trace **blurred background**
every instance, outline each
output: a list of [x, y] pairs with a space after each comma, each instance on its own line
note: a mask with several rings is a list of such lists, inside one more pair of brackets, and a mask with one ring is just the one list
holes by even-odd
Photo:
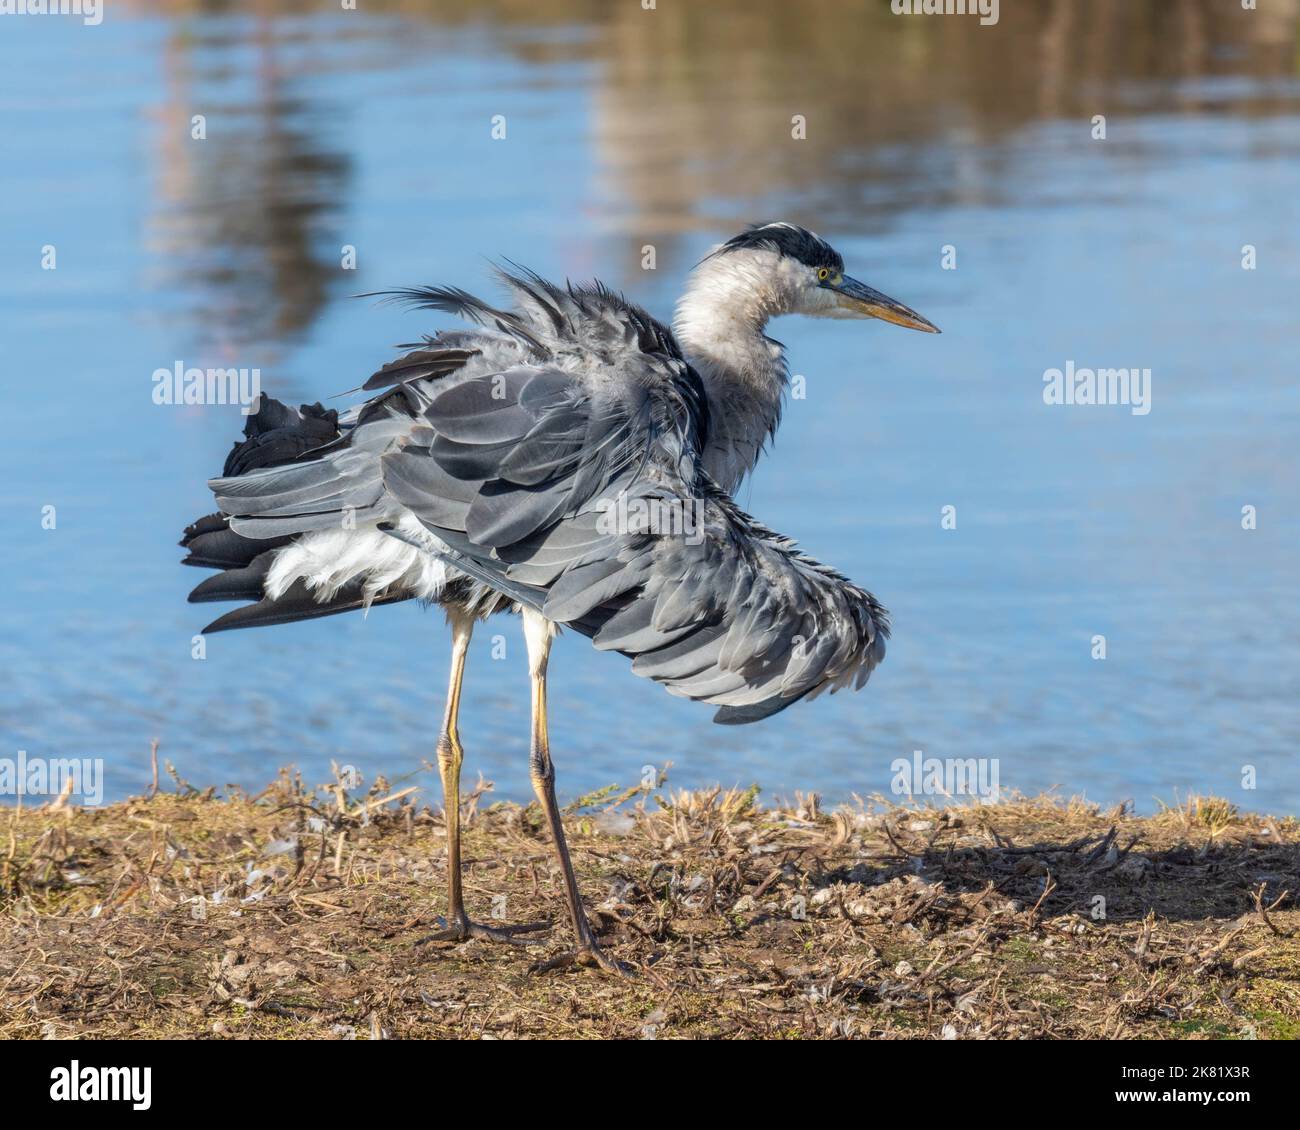
[[[442, 616], [407, 605], [278, 629], [213, 636], [196, 660], [191, 637], [221, 608], [184, 603], [202, 572], [178, 567], [181, 527], [212, 508], [205, 486], [244, 424], [237, 406], [155, 406], [152, 372], [175, 365], [260, 367], [267, 392], [312, 403], [358, 385], [403, 343], [448, 323], [348, 296], [380, 287], [440, 282], [491, 292], [486, 257], [509, 256], [553, 277], [602, 277], [666, 319], [691, 264], [747, 221], [782, 217], [816, 228], [845, 254], [849, 272], [920, 310], [946, 331], [935, 339], [879, 324], [784, 321], [772, 326], [806, 385], [741, 503], [878, 594], [895, 615], [889, 657], [866, 690], [799, 706], [758, 727], [713, 727], [709, 708], [673, 699], [579, 637], [564, 637], [552, 661], [552, 740], [561, 791], [570, 796], [669, 762], [676, 785], [760, 783], [769, 795], [817, 789], [830, 801], [888, 789], [895, 757], [997, 757], [1002, 787], [1153, 805], [1198, 790], [1274, 814], [1300, 811], [1300, 549], [1297, 367], [1300, 215], [1300, 0], [1049, 0], [1001, 3], [1000, 18], [894, 16], [886, 0], [660, 0], [383, 3], [109, 3], [100, 27], [70, 17], [0, 16], [0, 350], [7, 408], [0, 493], [0, 728], [7, 756], [105, 757], [110, 798], [147, 784], [149, 739], [193, 783], [259, 786], [290, 762], [319, 782], [333, 761], [427, 785], [449, 660]], [[480, 770], [505, 797], [527, 798], [527, 675], [517, 621], [499, 617], [475, 637], [462, 724], [469, 780]], [[1041, 374], [1072, 359], [1079, 366], [1150, 367], [1153, 410], [1044, 406]], [[1257, 248], [1257, 270], [1242, 270], [1244, 245]], [[942, 507], [956, 507], [957, 529], [941, 529]]]

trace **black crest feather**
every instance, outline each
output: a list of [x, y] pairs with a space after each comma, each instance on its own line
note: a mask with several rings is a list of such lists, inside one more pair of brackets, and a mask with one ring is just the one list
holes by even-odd
[[815, 268], [826, 267], [842, 273], [844, 267], [843, 258], [825, 240], [812, 231], [787, 222], [777, 221], [750, 225], [744, 231], [728, 240], [713, 254], [718, 255], [736, 250], [760, 248], [774, 251]]

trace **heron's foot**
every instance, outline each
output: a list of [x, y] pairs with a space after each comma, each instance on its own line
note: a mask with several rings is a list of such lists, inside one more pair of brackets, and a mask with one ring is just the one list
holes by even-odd
[[549, 929], [552, 924], [549, 920], [531, 923], [493, 927], [486, 926], [462, 916], [450, 920], [440, 919], [444, 928], [418, 939], [413, 943], [417, 946], [432, 942], [461, 942], [476, 938], [483, 940], [521, 946], [541, 944], [541, 939], [522, 936]]
[[616, 976], [631, 976], [635, 973], [631, 966], [608, 956], [601, 947], [592, 940], [586, 944], [539, 963], [532, 967], [531, 973], [542, 973], [573, 966], [597, 970]]

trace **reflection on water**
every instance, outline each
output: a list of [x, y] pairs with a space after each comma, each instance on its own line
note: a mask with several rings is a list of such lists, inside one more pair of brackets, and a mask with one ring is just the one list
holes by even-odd
[[[1293, 598], [1300, 543], [1289, 512], [1297, 487], [1294, 295], [1300, 282], [1300, 0], [1274, 0], [1253, 12], [1215, 1], [1058, 0], [1001, 6], [1001, 21], [892, 16], [887, 0], [660, 4], [517, 0], [483, 4], [368, 1], [354, 12], [268, 2], [116, 5], [99, 29], [53, 19], [7, 19], [0, 47], [5, 199], [26, 202], [0, 226], [4, 359], [15, 397], [1, 508], [9, 554], [0, 710], [12, 744], [34, 753], [105, 756], [117, 792], [139, 785], [149, 736], [194, 780], [258, 782], [289, 759], [317, 778], [331, 759], [390, 774], [415, 770], [430, 753], [447, 666], [441, 623], [410, 608], [210, 640], [206, 660], [190, 658], [196, 616], [171, 541], [208, 503], [202, 488], [242, 424], [234, 408], [152, 406], [149, 374], [175, 362], [258, 366], [272, 391], [313, 401], [357, 384], [400, 342], [436, 326], [345, 298], [381, 286], [438, 280], [481, 288], [484, 256], [506, 254], [555, 275], [602, 275], [665, 315], [692, 260], [745, 219], [781, 216], [814, 225], [846, 252], [852, 270], [935, 318], [943, 338], [839, 325], [780, 325], [810, 395], [792, 403], [776, 448], [741, 501], [883, 595], [899, 625], [889, 660], [866, 692], [795, 709], [761, 727], [728, 732], [571, 638], [558, 651], [553, 726], [563, 786], [572, 794], [671, 759], [678, 783], [758, 780], [779, 791], [812, 786], [834, 797], [888, 788], [890, 760], [912, 753], [999, 757], [1003, 787], [1079, 789], [1105, 801], [1202, 789], [1272, 811], [1299, 808], [1300, 603]], [[505, 662], [480, 639], [466, 687], [469, 757], [509, 795], [524, 795], [525, 683], [515, 625], [501, 620]], [[1043, 408], [1040, 373], [1068, 362], [1152, 367], [1155, 409], [1146, 417]], [[1246, 501], [1265, 517], [1247, 540], [1237, 522]], [[60, 247], [57, 272], [35, 268], [45, 242]], [[31, 514], [55, 504], [59, 528], [43, 532]], [[939, 532], [940, 506], [960, 513], [958, 531]], [[1259, 770], [1259, 793], [1240, 789], [1243, 764]], [[1240, 270], [1242, 245], [1258, 248], [1259, 271]], [[959, 270], [940, 270], [942, 246], [957, 248]], [[1104, 664], [1088, 655], [1095, 634], [1110, 642]], [[1093, 115], [1107, 117], [1106, 141], [1092, 140]], [[644, 245], [656, 247], [657, 270], [641, 270]]]
[[[209, 33], [176, 30], [166, 45], [163, 62], [167, 92], [155, 126], [159, 160], [158, 209], [151, 234], [158, 270], [151, 283], [159, 291], [177, 290], [196, 299], [186, 314], [194, 320], [196, 337], [230, 357], [251, 343], [293, 343], [310, 328], [330, 295], [341, 290], [339, 219], [350, 186], [351, 160], [332, 138], [346, 107], [337, 100], [309, 99], [294, 95], [293, 51], [312, 44], [299, 32], [279, 30], [276, 22], [262, 15], [237, 32], [220, 24]], [[196, 139], [207, 140], [207, 119], [213, 119], [213, 144], [195, 144]]]
[[[308, 324], [337, 275], [337, 219], [349, 191], [349, 156], [334, 141], [351, 108], [330, 84], [309, 80], [353, 67], [383, 70], [395, 59], [428, 73], [419, 94], [431, 110], [457, 96], [439, 75], [449, 53], [482, 47], [515, 61], [523, 88], [571, 88], [578, 68], [591, 96], [589, 132], [601, 207], [584, 221], [605, 232], [656, 236], [671, 268], [679, 234], [789, 210], [827, 228], [884, 228], [903, 210], [1004, 204], [1015, 195], [1005, 150], [995, 144], [1036, 120], [1172, 113], [1293, 114], [1300, 98], [1297, 52], [1300, 0], [1279, 0], [1252, 14], [1212, 0], [1066, 0], [1006, 5], [991, 28], [960, 18], [897, 17], [878, 0], [742, 0], [658, 8], [551, 0], [485, 4], [381, 2], [359, 16], [270, 19], [267, 5], [205, 4], [198, 11], [231, 16], [176, 19], [165, 50], [169, 95], [161, 137], [161, 203], [170, 204], [161, 251], [204, 293], [203, 325], [239, 326], [248, 340], [290, 338]], [[187, 145], [176, 125], [201, 98], [216, 101], [231, 137], [219, 148]], [[807, 122], [803, 138], [791, 138], [795, 114]], [[641, 256], [630, 247], [624, 267], [634, 270]], [[355, 36], [357, 50], [338, 57]]]

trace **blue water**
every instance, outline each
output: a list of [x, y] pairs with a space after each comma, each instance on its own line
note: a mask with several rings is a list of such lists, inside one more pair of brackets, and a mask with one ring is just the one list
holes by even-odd
[[[205, 487], [244, 422], [235, 406], [155, 406], [151, 373], [174, 364], [259, 367], [272, 394], [314, 402], [361, 383], [401, 343], [446, 323], [347, 297], [377, 287], [439, 281], [490, 291], [485, 256], [507, 255], [551, 276], [603, 277], [666, 318], [690, 263], [749, 218], [789, 217], [815, 226], [844, 253], [850, 273], [913, 305], [945, 330], [936, 338], [877, 324], [785, 320], [772, 326], [806, 385], [741, 503], [880, 595], [896, 623], [887, 661], [864, 691], [801, 705], [755, 728], [713, 727], [710, 708], [672, 698], [579, 638], [563, 638], [552, 661], [552, 742], [562, 792], [570, 796], [668, 762], [678, 786], [759, 782], [769, 795], [816, 789], [832, 800], [890, 790], [892, 760], [912, 755], [998, 758], [1001, 787], [1152, 805], [1202, 791], [1275, 813], [1300, 813], [1299, 325], [1300, 93], [1294, 75], [1178, 76], [1126, 88], [1099, 143], [1083, 116], [1035, 112], [1016, 119], [938, 89], [933, 128], [818, 142], [797, 165], [784, 102], [773, 96], [771, 142], [703, 121], [715, 103], [667, 74], [662, 104], [643, 106], [628, 47], [565, 12], [538, 26], [351, 15], [258, 21], [240, 14], [168, 19], [113, 13], [98, 29], [55, 18], [6, 18], [0, 43], [0, 356], [7, 394], [0, 515], [3, 530], [0, 755], [105, 758], [111, 797], [147, 783], [149, 739], [193, 783], [263, 785], [285, 763], [323, 781], [332, 761], [437, 788], [428, 771], [448, 669], [443, 618], [408, 605], [279, 629], [214, 636], [194, 660], [192, 638], [214, 609], [184, 603], [201, 572], [177, 566], [181, 527], [212, 508]], [[471, 776], [480, 770], [504, 797], [527, 797], [527, 674], [517, 622], [502, 617], [479, 630], [467, 677], [462, 728]], [[1074, 364], [1152, 369], [1152, 411], [1043, 404], [1043, 370]], [[682, 66], [708, 74], [722, 42]], [[208, 139], [190, 140], [190, 117], [206, 114]], [[339, 269], [342, 245], [356, 247], [357, 270]], [[492, 115], [506, 115], [507, 140], [490, 138]], [[1242, 245], [1257, 247], [1258, 269], [1241, 269]], [[639, 269], [645, 243], [658, 251], [655, 271]], [[56, 247], [57, 270], [41, 270], [42, 246]], [[941, 269], [943, 246], [956, 247], [957, 269]]]

